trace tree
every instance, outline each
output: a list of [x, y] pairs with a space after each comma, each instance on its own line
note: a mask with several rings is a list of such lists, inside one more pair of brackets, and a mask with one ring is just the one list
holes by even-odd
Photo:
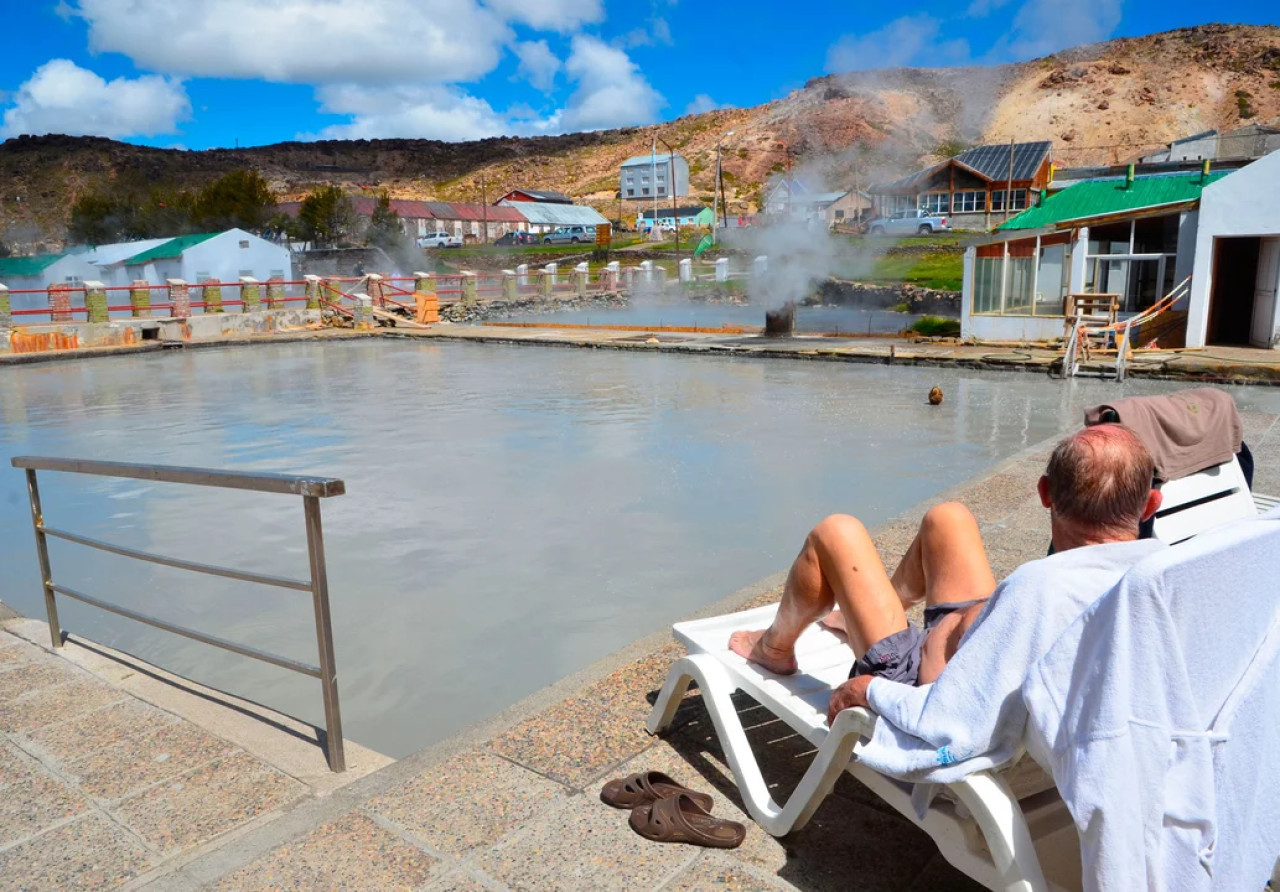
[[131, 209], [123, 202], [107, 194], [87, 193], [78, 197], [72, 206], [67, 236], [71, 242], [92, 245], [107, 244], [121, 239], [130, 221]]
[[961, 141], [954, 139], [949, 139], [944, 141], [934, 148], [933, 154], [943, 158], [953, 158], [967, 150], [969, 146]]
[[276, 204], [275, 197], [267, 183], [257, 171], [243, 169], [229, 172], [200, 190], [192, 202], [191, 217], [197, 228], [209, 231], [239, 228], [258, 233], [265, 229]]
[[161, 186], [150, 190], [146, 197], [137, 201], [132, 209], [123, 233], [126, 238], [139, 239], [176, 236], [193, 232], [196, 228], [193, 221], [193, 209], [196, 199], [192, 192]]
[[338, 186], [330, 185], [313, 192], [305, 198], [299, 210], [299, 230], [302, 238], [318, 245], [328, 246], [349, 239], [354, 224], [355, 216], [351, 201]]
[[370, 245], [378, 247], [388, 252], [396, 250], [404, 246], [406, 238], [401, 218], [390, 206], [390, 196], [383, 191], [378, 198], [366, 231], [366, 242]]

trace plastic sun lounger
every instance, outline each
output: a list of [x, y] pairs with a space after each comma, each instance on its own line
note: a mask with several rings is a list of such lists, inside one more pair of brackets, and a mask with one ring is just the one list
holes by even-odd
[[[689, 685], [696, 681], [750, 816], [769, 834], [779, 837], [804, 826], [828, 794], [842, 771], [847, 771], [932, 838], [947, 862], [989, 888], [1025, 892], [1081, 886], [1079, 848], [1074, 825], [1050, 778], [1031, 759], [1016, 759], [1000, 770], [978, 772], [955, 784], [911, 784], [877, 773], [851, 758], [856, 742], [871, 735], [877, 717], [866, 708], [844, 709], [829, 728], [825, 722], [830, 691], [846, 679], [854, 656], [842, 638], [815, 624], [802, 635], [797, 644], [798, 673], [779, 677], [727, 650], [732, 631], [767, 628], [776, 612], [777, 604], [732, 614], [674, 624], [673, 633], [689, 652], [672, 666], [647, 721], [647, 730], [654, 735], [669, 727]], [[1165, 504], [1156, 520], [1156, 537], [1174, 543], [1220, 523], [1248, 517], [1277, 504], [1273, 497], [1251, 497], [1238, 463], [1234, 460], [1164, 486]], [[811, 764], [784, 805], [772, 799], [731, 696], [743, 691], [817, 748]]]

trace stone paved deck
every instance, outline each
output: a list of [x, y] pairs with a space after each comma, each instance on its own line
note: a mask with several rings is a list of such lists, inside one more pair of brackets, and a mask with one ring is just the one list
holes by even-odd
[[[687, 699], [670, 734], [654, 739], [642, 730], [651, 698], [680, 649], [664, 635], [647, 639], [452, 739], [321, 794], [213, 733], [192, 727], [11, 633], [0, 637], [0, 888], [218, 889], [631, 890], [963, 890], [976, 888], [943, 861], [923, 834], [845, 775], [806, 828], [779, 840], [748, 821], [707, 715], [695, 695]], [[596, 798], [605, 779], [642, 769], [661, 769], [716, 797], [716, 813], [747, 823], [748, 837], [740, 849], [723, 851], [649, 843], [628, 830], [625, 813], [608, 808]], [[978, 516], [998, 576], [1043, 553], [1048, 537], [1047, 517], [1033, 494], [1051, 444], [1045, 442], [932, 501], [961, 498]], [[800, 778], [810, 751], [808, 744], [746, 700], [742, 708], [766, 776], [783, 793]], [[1244, 430], [1257, 458], [1256, 488], [1280, 494], [1280, 416], [1246, 412]], [[923, 505], [876, 532], [887, 563], [902, 555]], [[711, 614], [777, 598], [781, 579], [773, 577], [702, 612]]]

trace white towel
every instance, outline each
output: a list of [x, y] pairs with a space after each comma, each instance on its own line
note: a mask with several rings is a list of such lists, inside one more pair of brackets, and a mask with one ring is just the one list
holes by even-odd
[[1093, 602], [1114, 585], [1131, 565], [1166, 546], [1155, 539], [1075, 548], [1023, 565], [998, 586], [986, 608], [967, 632], [956, 654], [933, 685], [914, 687], [877, 678], [868, 687], [868, 700], [879, 715], [872, 738], [855, 748], [856, 757], [881, 773], [916, 781], [949, 782], [1008, 761], [1019, 752], [1026, 716], [1019, 691], [1027, 672], [1061, 634]]
[[1214, 530], [1146, 559], [1074, 623], [1029, 673], [1022, 690], [1029, 717], [1026, 741], [1029, 752], [1051, 773], [1080, 834], [1086, 890], [1261, 890], [1280, 850], [1280, 660], [1280, 511], [1264, 516]]

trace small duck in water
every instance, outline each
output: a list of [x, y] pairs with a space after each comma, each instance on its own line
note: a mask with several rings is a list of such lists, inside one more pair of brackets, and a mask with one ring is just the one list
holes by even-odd
[[928, 403], [937, 406], [943, 402], [943, 392], [940, 387], [935, 386], [928, 392]]

